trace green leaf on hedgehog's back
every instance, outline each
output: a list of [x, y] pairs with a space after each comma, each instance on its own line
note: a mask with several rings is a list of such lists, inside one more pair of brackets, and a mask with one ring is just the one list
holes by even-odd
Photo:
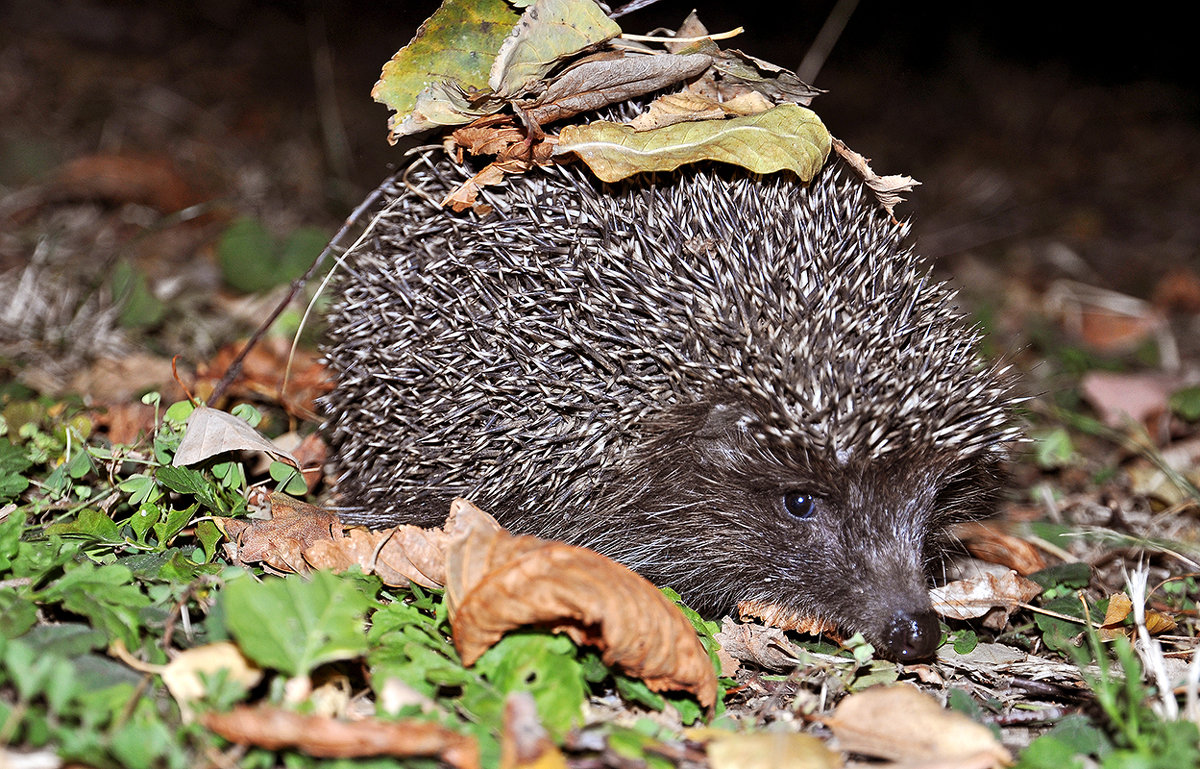
[[[430, 84], [449, 82], [468, 92], [486, 89], [490, 72], [497, 53], [520, 17], [505, 0], [444, 0], [441, 6], [422, 24], [414, 38], [384, 65], [380, 79], [372, 89], [371, 96], [396, 112], [389, 121], [392, 142], [398, 136], [423, 130], [432, 125], [410, 121], [419, 96]], [[460, 122], [469, 122], [469, 117]]]
[[499, 49], [489, 75], [489, 85], [497, 94], [506, 97], [516, 96], [536, 86], [558, 61], [620, 35], [622, 29], [592, 0], [539, 0], [526, 11]]
[[605, 182], [614, 182], [640, 172], [673, 170], [685, 164], [709, 160], [739, 165], [753, 172], [765, 174], [789, 169], [804, 181], [810, 181], [824, 163], [831, 146], [830, 134], [817, 115], [806, 108], [786, 103], [755, 115], [724, 120], [706, 120], [680, 123], [640, 132], [626, 125], [600, 121], [581, 126], [566, 126], [561, 132], [555, 154], [576, 153], [598, 177]]

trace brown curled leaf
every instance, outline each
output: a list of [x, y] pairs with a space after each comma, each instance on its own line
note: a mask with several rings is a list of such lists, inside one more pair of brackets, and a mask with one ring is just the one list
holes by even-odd
[[591, 550], [529, 537], [517, 537], [489, 526], [466, 501], [456, 500], [445, 530], [464, 533], [447, 547], [447, 599], [454, 643], [465, 664], [471, 664], [508, 631], [533, 624], [568, 634], [576, 643], [597, 645], [605, 662], [643, 679], [650, 689], [691, 691], [705, 707], [715, 703], [717, 680], [708, 656], [687, 619], [656, 587], [628, 569]]
[[[721, 630], [714, 636], [721, 646], [721, 651], [727, 653], [736, 660], [750, 662], [766, 670], [794, 670], [805, 654], [804, 650], [789, 640], [782, 629], [775, 627], [767, 627], [757, 623], [739, 623], [727, 615], [723, 620]], [[723, 675], [731, 675], [730, 671], [723, 669]]]
[[970, 522], [956, 525], [954, 529], [954, 537], [963, 543], [973, 556], [987, 562], [1002, 565], [1012, 569], [1023, 577], [1047, 567], [1045, 560], [1037, 549], [1025, 540], [998, 530], [995, 525], [987, 522]]
[[922, 184], [911, 177], [903, 175], [878, 176], [871, 168], [867, 158], [852, 150], [842, 141], [834, 137], [832, 141], [832, 149], [855, 170], [876, 195], [878, 201], [888, 214], [894, 217], [894, 206], [904, 200], [900, 193], [911, 193], [914, 187]]
[[448, 206], [458, 213], [478, 206], [478, 196], [481, 189], [486, 186], [493, 186], [502, 183], [506, 175], [504, 170], [495, 163], [491, 163], [449, 193], [439, 204], [443, 207]]
[[[758, 92], [775, 104], [786, 104], [807, 105], [824, 91], [801, 81], [792, 71], [733, 49], [722, 50], [712, 39], [689, 43], [669, 46], [682, 55], [701, 53], [710, 56], [713, 61], [711, 68], [701, 77], [689, 84], [689, 90], [712, 95], [722, 100], [731, 99], [748, 92]], [[692, 37], [681, 28], [679, 37]], [[689, 19], [685, 23], [685, 28], [693, 20]]]
[[279, 571], [307, 573], [308, 567], [302, 554], [317, 542], [332, 540], [341, 530], [341, 522], [337, 515], [321, 508], [274, 492], [270, 496], [272, 519], [266, 520], [217, 519], [217, 523], [230, 540], [231, 560], [239, 564], [261, 562]]
[[312, 568], [342, 572], [356, 565], [366, 574], [375, 574], [388, 586], [404, 586], [411, 582], [426, 588], [441, 588], [445, 579], [444, 557], [445, 534], [439, 529], [425, 529], [410, 525], [402, 525], [389, 530], [370, 531], [360, 528], [348, 529], [346, 536], [318, 542], [304, 552], [304, 558]]
[[639, 131], [649, 130], [686, 121], [723, 119], [729, 116], [745, 116], [761, 113], [775, 106], [755, 91], [747, 93], [725, 102], [719, 102], [706, 96], [687, 91], [660, 96], [651, 103], [645, 112], [627, 123]]
[[459, 149], [471, 155], [499, 155], [513, 145], [525, 142], [528, 131], [516, 125], [508, 115], [492, 115], [457, 129], [450, 134], [449, 141], [444, 144], [449, 152]]
[[837, 639], [841, 638], [835, 623], [812, 615], [802, 615], [787, 607], [764, 601], [748, 600], [737, 603], [737, 611], [741, 619], [758, 618], [766, 625], [786, 630], [815, 635], [824, 635]]
[[203, 714], [202, 721], [206, 727], [231, 742], [274, 750], [293, 748], [312, 756], [334, 758], [353, 758], [374, 756], [433, 757], [460, 769], [478, 769], [480, 763], [478, 746], [473, 738], [458, 734], [431, 722], [414, 720], [389, 721], [374, 719], [350, 722], [317, 715], [304, 715], [271, 707], [239, 706], [228, 712]]

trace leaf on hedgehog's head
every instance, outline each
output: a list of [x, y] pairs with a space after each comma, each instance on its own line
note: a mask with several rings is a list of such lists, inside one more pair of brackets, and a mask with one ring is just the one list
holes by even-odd
[[788, 103], [755, 115], [718, 121], [712, 120], [685, 122], [640, 132], [630, 126], [600, 121], [581, 126], [566, 126], [560, 134], [555, 155], [575, 152], [602, 181], [614, 182], [640, 172], [673, 170], [685, 164], [711, 160], [743, 166], [753, 172], [765, 174], [789, 169], [808, 182], [822, 166], [830, 149], [831, 135], [814, 112]]
[[527, 114], [535, 122], [543, 124], [651, 93], [699, 75], [711, 65], [712, 58], [703, 54], [679, 55], [655, 55], [605, 52], [593, 55], [573, 64], [550, 81], [547, 88]]
[[702, 53], [711, 56], [713, 60], [712, 70], [703, 78], [691, 86], [691, 90], [702, 92], [713, 92], [723, 99], [730, 99], [742, 93], [757, 92], [778, 104], [789, 103], [808, 105], [817, 96], [825, 92], [804, 82], [791, 71], [778, 65], [745, 54], [735, 49], [723, 50], [713, 40], [702, 40], [698, 42], [678, 47], [676, 53]]
[[620, 35], [622, 29], [592, 0], [538, 0], [526, 10], [501, 46], [492, 65], [488, 82], [492, 90], [502, 97], [515, 97], [535, 87], [557, 62]]
[[[457, 101], [450, 94], [459, 93], [472, 95], [486, 91], [488, 78], [497, 53], [520, 17], [505, 0], [445, 0], [438, 10], [422, 24], [414, 38], [384, 66], [380, 79], [372, 90], [372, 98], [392, 108], [395, 113], [389, 121], [389, 140], [394, 143], [397, 137], [424, 130], [434, 124], [455, 124], [468, 122], [478, 116], [500, 108], [503, 103], [475, 104], [469, 109], [479, 114], [464, 114], [452, 123], [444, 121], [471, 102], [466, 96]], [[424, 119], [412, 119], [420, 95], [425, 95]], [[435, 83], [438, 88], [425, 93]]]

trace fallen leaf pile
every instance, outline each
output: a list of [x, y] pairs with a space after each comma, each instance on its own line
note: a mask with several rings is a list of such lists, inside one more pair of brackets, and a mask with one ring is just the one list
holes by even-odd
[[[833, 148], [868, 182], [888, 212], [916, 182], [906, 176], [877, 177], [862, 157], [834, 139], [808, 104], [819, 92], [783, 68], [731, 49], [723, 50], [693, 12], [677, 32], [656, 38], [628, 35], [592, 0], [535, 0], [521, 11], [504, 0], [446, 0], [384, 68], [371, 94], [395, 112], [389, 120], [389, 140], [434, 129], [451, 129], [444, 146], [461, 160], [467, 154], [494, 158], [442, 201], [443, 206], [485, 214], [491, 209], [478, 198], [483, 187], [502, 183], [505, 175], [578, 157], [600, 180], [614, 182], [642, 172], [670, 171], [687, 164], [710, 160], [737, 165], [759, 174], [787, 170], [806, 182], [814, 177]], [[629, 101], [646, 105], [643, 113], [626, 121], [593, 119], [595, 110]], [[581, 120], [548, 134], [544, 126], [582, 116]], [[651, 100], [651, 94], [676, 89]]]
[[310, 567], [343, 570], [356, 565], [390, 585], [406, 586], [410, 581], [426, 587], [445, 587], [454, 644], [465, 664], [472, 664], [508, 631], [532, 625], [569, 635], [577, 643], [597, 646], [605, 663], [644, 680], [649, 689], [690, 691], [706, 707], [714, 705], [718, 685], [712, 664], [689, 621], [660, 590], [625, 567], [593, 551], [561, 543], [509, 534], [489, 515], [464, 500], [455, 500], [443, 529], [427, 529], [406, 525], [382, 531], [344, 530], [336, 514], [278, 494], [271, 496], [273, 519], [256, 521], [222, 519], [221, 525], [231, 541], [226, 549], [234, 563], [262, 562], [279, 571], [306, 572]]

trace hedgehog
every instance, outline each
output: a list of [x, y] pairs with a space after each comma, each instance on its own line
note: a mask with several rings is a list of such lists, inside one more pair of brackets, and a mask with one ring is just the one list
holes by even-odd
[[451, 213], [438, 202], [479, 169], [430, 147], [384, 185], [388, 204], [363, 246], [348, 253], [329, 316], [325, 353], [337, 382], [325, 405], [344, 520], [371, 525], [440, 525], [453, 497], [470, 498], [511, 530], [589, 547], [678, 592], [700, 612], [714, 617], [738, 605], [763, 605], [860, 633], [886, 655], [904, 661], [932, 656], [941, 638], [926, 586], [950, 523], [986, 514], [997, 500], [1015, 431], [1007, 369], [977, 355], [980, 332], [966, 322], [948, 285], [935, 280], [907, 243], [907, 227], [886, 214], [847, 169], [832, 162], [808, 185], [787, 173], [758, 175], [730, 166], [702, 164], [607, 184], [570, 165], [535, 170], [482, 193], [491, 213]]

